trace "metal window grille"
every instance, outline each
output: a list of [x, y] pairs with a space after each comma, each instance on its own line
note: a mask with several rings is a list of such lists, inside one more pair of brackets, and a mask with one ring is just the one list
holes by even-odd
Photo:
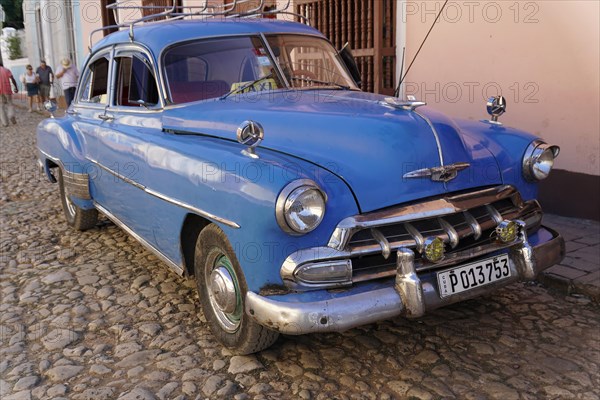
[[308, 18], [311, 25], [325, 34], [332, 42], [336, 48], [341, 49], [347, 41], [352, 49], [361, 73], [362, 85], [362, 90], [372, 92], [393, 95], [395, 87], [395, 74], [396, 58], [395, 54], [396, 36], [396, 2], [392, 0], [296, 0], [295, 5], [295, 12]]

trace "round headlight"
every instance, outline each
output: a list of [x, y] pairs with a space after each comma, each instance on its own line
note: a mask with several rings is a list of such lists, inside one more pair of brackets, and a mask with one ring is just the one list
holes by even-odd
[[552, 146], [540, 141], [535, 141], [528, 147], [523, 160], [523, 173], [526, 179], [530, 181], [538, 181], [547, 178], [553, 168], [554, 160], [558, 155], [561, 149], [557, 146]]
[[304, 179], [292, 182], [283, 189], [278, 198], [276, 208], [276, 216], [279, 226], [285, 231], [292, 234], [304, 234], [316, 229], [323, 219], [325, 212], [325, 208], [326, 198], [322, 190], [313, 181]]

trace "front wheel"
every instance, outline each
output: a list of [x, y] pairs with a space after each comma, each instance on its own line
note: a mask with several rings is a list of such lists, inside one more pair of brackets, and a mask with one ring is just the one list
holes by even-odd
[[272, 345], [278, 339], [278, 333], [267, 329], [251, 320], [244, 312], [244, 301], [247, 290], [247, 285], [236, 257], [230, 244], [222, 230], [217, 225], [209, 225], [201, 232], [196, 243], [195, 254], [195, 276], [202, 308], [211, 330], [217, 339], [224, 345], [236, 353], [244, 355], [260, 351]]
[[58, 177], [59, 187], [62, 205], [63, 210], [68, 224], [74, 228], [83, 231], [91, 228], [96, 225], [98, 218], [98, 213], [96, 209], [92, 209], [86, 210], [79, 207], [71, 200], [64, 184], [62, 170], [58, 167]]

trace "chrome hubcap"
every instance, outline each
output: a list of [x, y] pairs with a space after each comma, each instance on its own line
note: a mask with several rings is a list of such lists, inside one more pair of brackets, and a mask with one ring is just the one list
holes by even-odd
[[228, 270], [224, 267], [219, 267], [212, 271], [210, 279], [210, 291], [216, 305], [219, 309], [225, 313], [231, 313], [235, 312], [236, 306], [236, 292], [233, 280]]
[[229, 333], [233, 333], [237, 331], [240, 325], [243, 311], [243, 304], [238, 280], [231, 262], [227, 256], [216, 253], [209, 258], [210, 262], [207, 266], [211, 268], [205, 276], [206, 288], [212, 309], [222, 329]]

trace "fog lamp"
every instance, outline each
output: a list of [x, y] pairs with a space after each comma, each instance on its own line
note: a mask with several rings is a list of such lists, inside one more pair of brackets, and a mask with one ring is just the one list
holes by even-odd
[[518, 230], [518, 225], [513, 221], [504, 220], [497, 226], [495, 230], [498, 240], [505, 243], [509, 243], [515, 240], [517, 236]]
[[337, 260], [335, 261], [331, 261], [307, 264], [299, 267], [295, 273], [297, 279], [306, 283], [311, 284], [338, 283], [351, 283], [352, 277], [352, 265], [351, 260]]
[[426, 259], [432, 262], [436, 262], [440, 261], [444, 258], [444, 254], [445, 246], [443, 241], [438, 237], [430, 237], [425, 240], [423, 253]]

